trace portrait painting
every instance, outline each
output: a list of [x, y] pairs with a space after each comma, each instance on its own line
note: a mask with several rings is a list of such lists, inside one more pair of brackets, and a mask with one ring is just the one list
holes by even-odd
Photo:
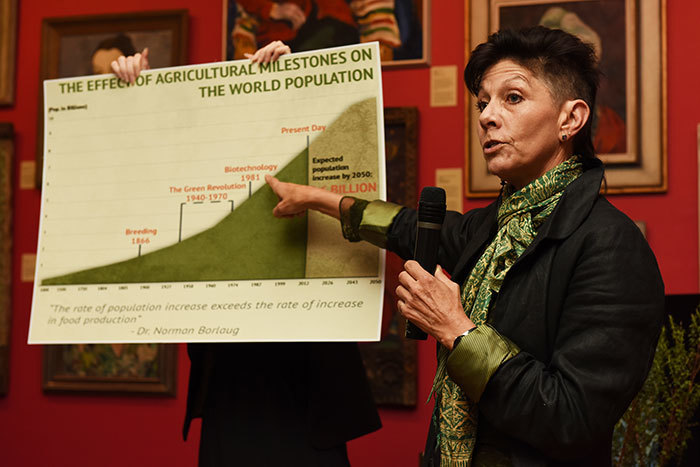
[[103, 33], [63, 36], [60, 40], [60, 54], [58, 62], [57, 78], [63, 78], [98, 74], [111, 73], [111, 62], [121, 55], [129, 56], [148, 48], [148, 58], [152, 68], [160, 68], [169, 66], [173, 63], [171, 59], [173, 42], [172, 37], [173, 32], [169, 30], [155, 30], [151, 31], [121, 31], [113, 33]]
[[44, 19], [42, 25], [41, 79], [48, 79], [80, 76], [111, 72], [107, 63], [120, 55], [132, 55], [148, 47], [151, 66], [155, 68], [186, 64], [188, 18], [186, 10], [169, 10], [148, 12], [51, 18]]
[[[159, 68], [186, 64], [188, 17], [186, 10], [167, 10], [161, 11], [52, 18], [45, 18], [42, 23], [42, 34], [40, 72], [40, 83], [47, 79], [64, 78], [97, 74], [112, 73], [110, 63], [121, 55], [130, 55], [148, 48], [148, 59], [152, 68]], [[43, 100], [39, 98], [37, 149], [36, 153], [37, 167], [37, 187], [41, 187], [43, 159]], [[40, 84], [40, 95], [43, 95], [43, 84]]]
[[280, 40], [288, 44], [293, 52], [298, 52], [375, 41], [379, 43], [382, 64], [386, 66], [428, 65], [429, 61], [429, 0], [223, 0], [223, 39], [222, 56], [224, 60], [244, 59], [246, 53], [252, 53], [259, 48], [275, 40]]
[[0, 127], [0, 396], [7, 394], [9, 379], [9, 356], [11, 321], [12, 247], [12, 201], [14, 146], [13, 142], [14, 136], [12, 123], [1, 122]]
[[[386, 258], [384, 300], [382, 318], [382, 336], [379, 342], [363, 343], [359, 345], [374, 398], [376, 403], [383, 406], [412, 407], [416, 406], [417, 388], [416, 351], [416, 341], [404, 338], [406, 321], [400, 314], [397, 307], [398, 298], [395, 292], [398, 285], [398, 275], [403, 269], [403, 260], [393, 253], [387, 251]], [[416, 107], [384, 108], [387, 191], [387, 200], [400, 205], [409, 206], [417, 206], [417, 124], [418, 112]]]
[[[663, 29], [664, 25], [658, 7], [658, 0], [643, 2], [636, 0], [469, 0], [472, 14], [467, 24], [471, 48], [486, 40], [488, 35], [501, 29], [517, 29], [540, 26], [563, 30], [576, 36], [593, 47], [601, 75], [595, 105], [591, 112], [594, 147], [597, 155], [607, 167], [609, 193], [665, 191], [666, 187], [665, 100], [663, 85], [665, 78], [665, 51]], [[498, 192], [498, 180], [487, 173], [475, 129], [476, 113], [471, 107], [467, 107], [471, 142], [467, 149], [467, 179], [468, 193], [473, 196], [492, 196]]]
[[626, 22], [627, 14], [634, 15], [634, 3], [627, 0], [598, 0], [592, 1], [555, 2], [523, 5], [499, 3], [497, 29], [517, 29], [536, 25], [540, 25], [572, 33], [593, 46], [602, 76], [600, 82], [595, 109], [593, 111], [593, 137], [596, 154], [610, 164], [635, 163], [638, 157], [636, 127], [636, 82], [633, 78], [636, 74], [636, 36], [632, 21]]

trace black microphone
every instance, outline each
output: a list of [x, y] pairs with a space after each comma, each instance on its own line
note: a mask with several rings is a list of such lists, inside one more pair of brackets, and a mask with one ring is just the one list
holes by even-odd
[[[434, 274], [437, 265], [438, 251], [440, 243], [440, 234], [446, 211], [446, 197], [444, 189], [436, 187], [425, 187], [421, 192], [418, 208], [418, 215], [416, 239], [414, 254], [414, 259], [429, 273]], [[427, 334], [407, 319], [405, 335], [406, 338], [423, 340], [427, 339]]]

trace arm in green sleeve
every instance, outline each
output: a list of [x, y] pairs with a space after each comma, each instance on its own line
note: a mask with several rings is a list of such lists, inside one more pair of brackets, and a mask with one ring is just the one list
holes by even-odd
[[473, 401], [478, 402], [489, 380], [499, 366], [519, 353], [519, 349], [510, 341], [498, 333], [495, 329], [488, 325], [481, 325], [460, 340], [458, 345], [451, 352], [447, 361], [447, 372], [451, 379], [460, 386]]

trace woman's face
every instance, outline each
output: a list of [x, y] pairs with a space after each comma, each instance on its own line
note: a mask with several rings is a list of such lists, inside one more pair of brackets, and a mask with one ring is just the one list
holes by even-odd
[[562, 105], [557, 105], [546, 83], [526, 68], [510, 60], [503, 60], [488, 68], [483, 77], [477, 99], [477, 106], [480, 112], [478, 131], [479, 138], [489, 171], [520, 189], [563, 161], [567, 158], [564, 146], [560, 141], [561, 125], [567, 118]]

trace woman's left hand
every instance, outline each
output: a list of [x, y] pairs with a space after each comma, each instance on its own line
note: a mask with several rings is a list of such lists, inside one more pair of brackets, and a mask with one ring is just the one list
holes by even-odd
[[404, 270], [399, 275], [399, 285], [395, 291], [399, 298], [398, 309], [402, 315], [420, 328], [434, 337], [444, 346], [451, 350], [455, 338], [474, 326], [473, 322], [466, 316], [461, 303], [459, 285], [449, 279], [439, 265], [434, 276], [427, 272], [415, 261], [410, 260], [405, 263]]

